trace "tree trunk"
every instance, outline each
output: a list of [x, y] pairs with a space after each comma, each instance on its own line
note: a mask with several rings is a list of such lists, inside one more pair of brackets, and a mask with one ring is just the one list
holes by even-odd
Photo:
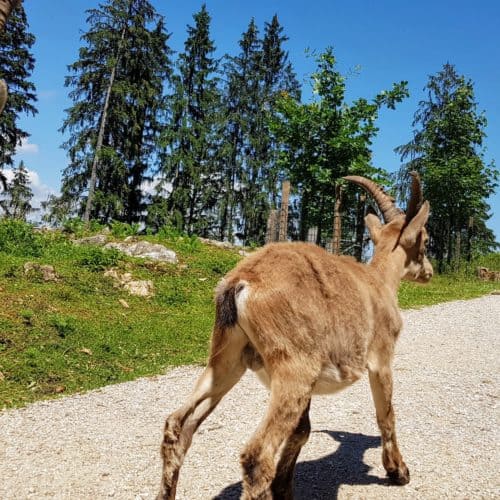
[[91, 169], [91, 176], [89, 181], [87, 201], [83, 220], [87, 226], [90, 221], [90, 215], [92, 210], [93, 202], [97, 180], [97, 171], [100, 152], [102, 148], [103, 141], [106, 124], [110, 98], [116, 74], [116, 70], [119, 64], [121, 56], [121, 49], [125, 36], [127, 26], [125, 25], [122, 30], [120, 41], [117, 49], [116, 60], [111, 72], [109, 82], [106, 93], [100, 124], [96, 146], [96, 148]]

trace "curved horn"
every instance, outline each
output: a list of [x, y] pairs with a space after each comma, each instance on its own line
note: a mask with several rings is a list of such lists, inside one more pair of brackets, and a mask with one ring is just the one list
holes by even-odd
[[0, 80], [0, 114], [3, 110], [8, 96], [7, 86], [4, 80]]
[[[0, 32], [4, 29], [6, 23], [13, 9], [21, 5], [21, 0], [0, 0]], [[0, 80], [0, 113], [2, 113], [4, 107], [7, 99], [7, 86], [4, 80]]]
[[411, 190], [410, 197], [406, 214], [407, 221], [410, 221], [416, 214], [419, 210], [423, 202], [423, 196], [421, 184], [420, 176], [417, 171], [412, 171], [408, 173], [412, 178]]
[[403, 214], [403, 212], [395, 206], [393, 198], [385, 193], [379, 185], [372, 181], [361, 176], [345, 176], [344, 179], [355, 183], [364, 188], [373, 198], [376, 202], [382, 213], [386, 223], [390, 222], [399, 216]]
[[0, 31], [4, 29], [5, 24], [10, 15], [12, 10], [17, 7], [21, 4], [21, 0], [0, 0]]

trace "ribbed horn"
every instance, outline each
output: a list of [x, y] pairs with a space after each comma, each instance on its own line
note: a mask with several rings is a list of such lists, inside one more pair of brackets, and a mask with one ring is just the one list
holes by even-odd
[[0, 0], [0, 31], [4, 29], [5, 24], [11, 13], [13, 9], [17, 7], [21, 4], [21, 0]]
[[[13, 9], [21, 5], [21, 0], [0, 0], [0, 31], [3, 31], [6, 23]], [[0, 114], [3, 111], [8, 95], [6, 82], [4, 80], [0, 80]]]
[[397, 217], [402, 215], [403, 213], [400, 209], [395, 206], [393, 198], [384, 192], [380, 186], [374, 182], [361, 176], [345, 176], [344, 179], [357, 184], [362, 187], [373, 197], [382, 213], [386, 223], [390, 222]]
[[423, 196], [420, 177], [419, 173], [415, 171], [411, 171], [409, 174], [412, 178], [411, 190], [410, 197], [406, 214], [407, 221], [410, 221], [417, 213], [421, 207], [423, 202]]

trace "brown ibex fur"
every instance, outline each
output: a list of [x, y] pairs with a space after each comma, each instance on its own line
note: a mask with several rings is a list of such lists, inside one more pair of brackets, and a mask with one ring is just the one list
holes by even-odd
[[426, 283], [434, 273], [425, 255], [426, 233], [425, 226], [429, 213], [429, 203], [418, 201], [420, 185], [418, 177], [414, 174], [413, 195], [407, 217], [395, 207], [391, 198], [372, 182], [360, 177], [347, 177], [364, 187], [374, 196], [388, 223], [383, 226], [375, 215], [368, 215], [366, 220], [375, 248], [371, 264], [364, 265], [348, 257], [330, 255], [315, 245], [303, 243], [284, 243], [270, 244], [245, 259], [221, 281], [216, 292], [216, 316], [208, 364], [187, 402], [167, 418], [162, 446], [163, 470], [159, 499], [174, 499], [179, 471], [196, 429], [249, 367], [270, 389], [270, 402], [265, 417], [241, 455], [243, 474], [243, 499], [292, 499], [294, 466], [301, 448], [308, 438], [310, 429], [308, 413], [312, 394], [333, 393], [355, 383], [367, 368], [382, 440], [382, 462], [391, 481], [401, 485], [409, 482], [409, 473], [398, 448], [392, 402], [392, 373], [391, 366], [395, 342], [402, 327], [396, 294], [402, 278]]

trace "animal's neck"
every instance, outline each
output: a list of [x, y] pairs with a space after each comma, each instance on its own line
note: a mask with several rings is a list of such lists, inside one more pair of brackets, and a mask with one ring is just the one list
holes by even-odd
[[394, 295], [397, 295], [400, 283], [404, 274], [405, 254], [397, 248], [392, 251], [386, 250], [376, 251], [369, 265], [379, 273], [383, 281], [390, 289]]

